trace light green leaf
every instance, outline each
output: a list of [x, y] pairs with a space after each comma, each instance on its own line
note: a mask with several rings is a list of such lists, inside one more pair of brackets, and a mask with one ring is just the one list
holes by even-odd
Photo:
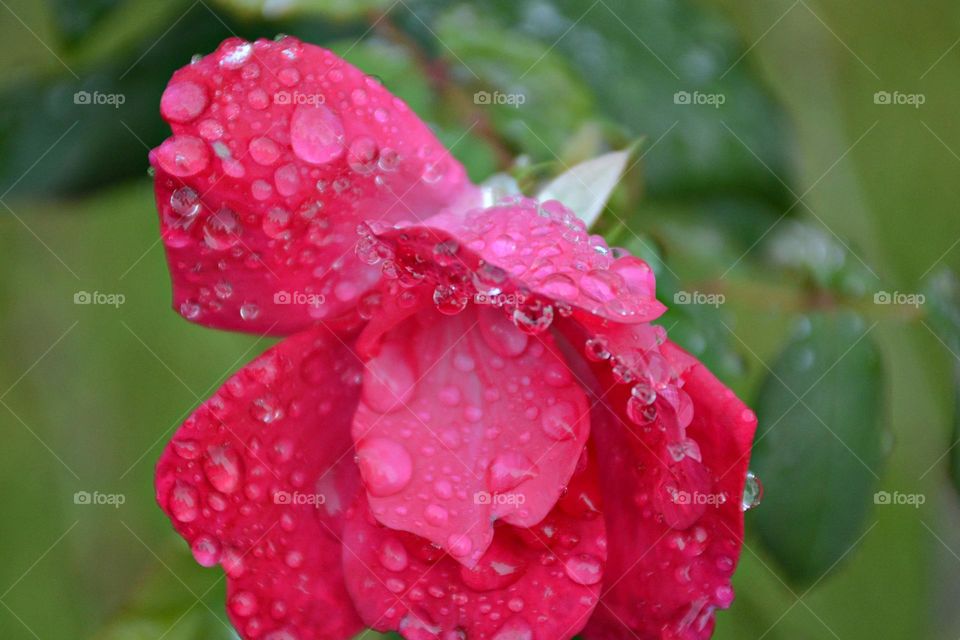
[[563, 203], [569, 208], [590, 228], [600, 215], [624, 172], [631, 154], [631, 149], [608, 153], [578, 164], [559, 175], [541, 189], [537, 196], [538, 201], [557, 200]]

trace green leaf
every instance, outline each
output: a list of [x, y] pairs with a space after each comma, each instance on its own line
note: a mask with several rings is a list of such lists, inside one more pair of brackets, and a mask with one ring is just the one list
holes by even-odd
[[466, 5], [461, 5], [437, 17], [428, 42], [440, 43], [436, 52], [449, 67], [453, 82], [468, 94], [469, 105], [451, 103], [450, 108], [460, 110], [468, 108], [472, 115], [468, 120], [480, 123], [489, 120], [497, 134], [508, 141], [520, 151], [538, 160], [553, 160], [560, 155], [566, 142], [583, 123], [594, 116], [594, 99], [587, 86], [562, 57], [547, 49], [539, 40], [514, 30], [497, 19], [495, 13]]
[[590, 228], [600, 215], [623, 174], [632, 153], [630, 149], [606, 154], [577, 164], [555, 178], [542, 188], [536, 197], [541, 201], [554, 199], [562, 202], [569, 208]]
[[756, 410], [760, 421], [752, 466], [766, 486], [765, 499], [747, 526], [758, 531], [765, 546], [793, 581], [807, 584], [816, 582], [843, 560], [864, 532], [874, 489], [882, 464], [883, 404], [881, 359], [867, 325], [856, 315], [844, 313], [815, 315], [802, 321], [800, 329], [773, 365], [761, 388]]

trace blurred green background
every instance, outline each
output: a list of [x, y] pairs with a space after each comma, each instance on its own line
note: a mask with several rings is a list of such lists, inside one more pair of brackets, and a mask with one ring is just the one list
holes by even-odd
[[[0, 262], [3, 266], [0, 377], [0, 638], [186, 639], [233, 637], [224, 622], [222, 574], [198, 567], [153, 501], [152, 466], [178, 423], [227, 376], [271, 342], [192, 326], [169, 309], [170, 294], [145, 154], [166, 136], [157, 108], [169, 74], [229, 36], [268, 37], [285, 32], [331, 48], [381, 80], [429, 122], [477, 180], [509, 171], [527, 188], [582, 159], [644, 139], [633, 164], [598, 225], [609, 241], [637, 252], [656, 266], [671, 336], [702, 359], [758, 410], [760, 426], [753, 466], [767, 489], [762, 505], [747, 514], [748, 533], [731, 611], [718, 613], [718, 639], [956, 638], [960, 633], [960, 525], [956, 415], [960, 298], [953, 271], [960, 266], [960, 154], [956, 112], [960, 99], [960, 5], [950, 0], [929, 0], [921, 6], [890, 0], [558, 0], [446, 2], [436, 0], [0, 0]], [[524, 95], [522, 106], [475, 103], [476, 91]], [[105, 294], [96, 300], [123, 304], [76, 304], [82, 292]]]

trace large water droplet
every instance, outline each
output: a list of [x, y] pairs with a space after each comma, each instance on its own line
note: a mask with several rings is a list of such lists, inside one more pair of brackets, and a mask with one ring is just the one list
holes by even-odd
[[195, 539], [191, 545], [191, 552], [196, 562], [203, 567], [211, 567], [215, 565], [219, 562], [221, 550], [218, 541], [207, 535], [202, 535]]
[[328, 108], [320, 103], [315, 105], [301, 105], [297, 107], [291, 120], [290, 132], [291, 144], [296, 155], [304, 161], [314, 164], [324, 164], [341, 156], [344, 150], [344, 130], [341, 120]]
[[379, 437], [373, 437], [362, 441], [357, 448], [358, 464], [368, 492], [374, 496], [381, 497], [393, 495], [404, 489], [411, 481], [413, 466], [412, 460], [404, 445], [391, 439]]
[[202, 113], [207, 103], [207, 94], [204, 87], [192, 81], [178, 81], [170, 84], [165, 90], [161, 98], [160, 110], [163, 117], [169, 121], [180, 122], [182, 123], [192, 121]]
[[241, 480], [242, 463], [238, 454], [228, 445], [209, 447], [204, 465], [204, 471], [208, 480], [214, 488], [223, 493], [231, 493], [236, 490]]
[[586, 554], [581, 554], [569, 557], [564, 564], [564, 570], [568, 577], [574, 582], [581, 585], [592, 585], [598, 583], [602, 577], [602, 564], [598, 558], [592, 555]]
[[235, 213], [225, 206], [206, 219], [203, 228], [204, 240], [207, 246], [212, 249], [221, 251], [229, 249], [236, 245], [240, 239], [241, 226]]
[[157, 161], [162, 169], [173, 176], [184, 177], [193, 175], [205, 169], [209, 162], [210, 155], [206, 144], [199, 138], [187, 135], [176, 135], [165, 140], [156, 151]]
[[488, 470], [488, 486], [493, 493], [500, 493], [516, 488], [522, 481], [538, 476], [538, 470], [535, 464], [524, 454], [514, 451], [507, 451], [497, 455], [491, 463]]

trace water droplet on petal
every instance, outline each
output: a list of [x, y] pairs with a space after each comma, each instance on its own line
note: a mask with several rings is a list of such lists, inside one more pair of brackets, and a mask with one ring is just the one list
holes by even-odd
[[173, 176], [184, 177], [193, 175], [205, 169], [209, 162], [210, 155], [206, 145], [202, 140], [196, 137], [187, 135], [176, 135], [165, 140], [156, 151], [157, 161], [162, 169]]
[[393, 495], [404, 489], [409, 483], [412, 476], [413, 464], [409, 453], [403, 445], [391, 439], [380, 437], [364, 439], [357, 447], [357, 456], [361, 474], [368, 492], [374, 496], [381, 497]]
[[171, 83], [165, 90], [161, 98], [160, 110], [162, 115], [166, 120], [183, 123], [192, 121], [202, 113], [207, 104], [207, 94], [205, 88], [199, 84], [188, 80]]
[[203, 228], [204, 240], [207, 246], [212, 249], [221, 251], [232, 248], [239, 242], [241, 227], [236, 214], [224, 205], [219, 211], [207, 218]]
[[211, 567], [215, 565], [219, 562], [221, 552], [219, 543], [213, 537], [206, 535], [202, 535], [194, 540], [191, 546], [191, 552], [196, 562], [203, 567]]
[[320, 103], [315, 105], [301, 105], [297, 107], [291, 120], [290, 130], [291, 144], [296, 155], [304, 161], [314, 164], [324, 164], [341, 156], [344, 150], [344, 130], [341, 120], [328, 108]]
[[592, 585], [598, 583], [602, 577], [602, 564], [598, 558], [592, 555], [586, 554], [581, 554], [569, 557], [564, 564], [564, 569], [568, 577], [574, 582], [581, 585]]

